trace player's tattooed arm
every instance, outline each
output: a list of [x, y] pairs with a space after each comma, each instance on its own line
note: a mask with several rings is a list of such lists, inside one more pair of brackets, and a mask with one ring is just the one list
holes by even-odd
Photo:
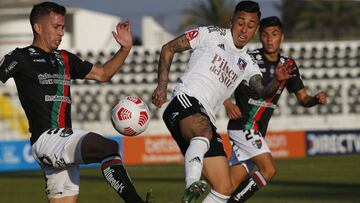
[[169, 80], [169, 72], [173, 57], [175, 53], [180, 52], [187, 50], [191, 48], [190, 44], [186, 38], [185, 35], [182, 35], [177, 38], [169, 42], [162, 47], [158, 66], [158, 84], [152, 96], [152, 102], [155, 106], [159, 107], [163, 106], [161, 105], [166, 102], [167, 98], [167, 88]]
[[170, 68], [173, 58], [174, 54], [180, 52], [191, 49], [190, 42], [186, 39], [185, 35], [182, 35], [164, 45], [161, 50], [161, 54], [158, 66], [158, 86], [163, 87], [161, 88], [166, 88], [168, 83], [168, 76]]
[[270, 97], [273, 95], [274, 95], [278, 88], [280, 83], [275, 79], [272, 80], [268, 85], [264, 87], [262, 83], [262, 79], [261, 75], [254, 75], [254, 76], [250, 78], [249, 84], [250, 88], [256, 92], [258, 96], [259, 97], [254, 99], [258, 99], [260, 98], [265, 99]]

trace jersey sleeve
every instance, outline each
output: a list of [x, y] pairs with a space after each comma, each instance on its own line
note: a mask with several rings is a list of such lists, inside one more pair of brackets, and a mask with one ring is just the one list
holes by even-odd
[[93, 67], [93, 64], [87, 61], [84, 61], [75, 55], [69, 52], [67, 52], [69, 58], [69, 62], [71, 67], [71, 78], [74, 79], [84, 79], [86, 75], [90, 72], [92, 67]]
[[296, 92], [301, 89], [304, 88], [304, 85], [302, 80], [301, 77], [298, 66], [297, 66], [295, 62], [295, 77], [292, 78], [288, 80], [286, 87], [289, 93], [293, 93]]
[[201, 27], [194, 29], [184, 32], [185, 36], [189, 42], [192, 49], [194, 49], [204, 47], [205, 43], [210, 36], [208, 31], [207, 27]]
[[0, 80], [4, 83], [10, 78], [14, 76], [16, 73], [20, 71], [22, 66], [21, 67], [22, 56], [20, 52], [16, 48], [15, 50], [7, 54], [1, 59], [0, 64]]

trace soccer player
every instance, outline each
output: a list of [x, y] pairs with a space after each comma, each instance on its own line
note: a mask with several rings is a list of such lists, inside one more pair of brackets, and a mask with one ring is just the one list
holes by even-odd
[[[229, 202], [243, 202], [253, 195], [259, 189], [267, 184], [276, 173], [275, 164], [272, 156], [264, 138], [266, 134], [268, 123], [271, 117], [282, 92], [285, 88], [291, 93], [295, 93], [297, 99], [300, 104], [305, 107], [311, 107], [316, 105], [325, 103], [327, 96], [322, 90], [314, 96], [310, 96], [305, 89], [298, 68], [293, 59], [280, 55], [280, 47], [281, 43], [284, 39], [283, 27], [281, 22], [277, 17], [274, 16], [265, 18], [260, 21], [259, 36], [262, 44], [262, 48], [249, 52], [259, 66], [263, 76], [263, 84], [266, 85], [272, 81], [275, 76], [275, 68], [278, 64], [287, 61], [295, 67], [295, 77], [281, 82], [276, 93], [266, 100], [262, 99], [258, 100], [253, 98], [254, 93], [244, 81], [235, 89], [235, 95], [236, 105], [229, 100], [224, 102], [230, 120], [228, 124], [228, 133], [232, 142], [232, 153], [230, 161], [231, 169], [231, 176], [233, 183], [237, 187]], [[251, 174], [255, 164], [258, 169]]]
[[43, 2], [34, 6], [30, 15], [30, 21], [34, 35], [33, 42], [30, 46], [23, 48], [17, 48], [5, 56], [0, 62], [0, 79], [4, 84], [11, 76], [15, 81], [20, 101], [29, 122], [31, 137], [32, 152], [35, 159], [39, 164], [44, 173], [46, 184], [46, 194], [50, 203], [75, 203], [78, 198], [80, 177], [79, 164], [101, 163], [101, 170], [105, 179], [118, 194], [128, 203], [139, 203], [146, 202], [137, 193], [123, 165], [119, 152], [119, 147], [117, 143], [96, 133], [72, 128], [71, 119], [71, 97], [70, 93], [71, 79], [88, 79], [103, 82], [109, 81], [123, 64], [132, 46], [131, 25], [129, 21], [117, 23], [116, 32], [111, 33], [121, 47], [117, 53], [102, 66], [97, 66], [86, 61], [83, 61], [73, 54], [65, 50], [57, 50], [64, 35], [65, 18], [66, 10], [63, 6], [50, 2]]
[[191, 49], [193, 50], [187, 69], [172, 93], [172, 99], [165, 110], [162, 118], [185, 158], [185, 180], [186, 184], [182, 202], [186, 203], [195, 201], [207, 187], [206, 182], [199, 180], [203, 172], [213, 189], [205, 199], [205, 203], [218, 202], [226, 202], [233, 190], [233, 186], [231, 182], [228, 163], [220, 135], [216, 132], [215, 121], [215, 114], [222, 105], [225, 99], [229, 97], [241, 81], [248, 83], [261, 98], [266, 98], [276, 91], [281, 81], [292, 77], [292, 69], [285, 66], [279, 66], [276, 70], [276, 77], [265, 89], [261, 82], [261, 73], [257, 64], [247, 53], [245, 45], [251, 40], [257, 31], [261, 13], [257, 2], [249, 1], [241, 1], [236, 6], [231, 23], [230, 29], [219, 28], [213, 26], [201, 27], [189, 31], [162, 46], [158, 68], [158, 84], [152, 95], [152, 103], [159, 108], [167, 101], [167, 87], [169, 79], [169, 70], [175, 53]]

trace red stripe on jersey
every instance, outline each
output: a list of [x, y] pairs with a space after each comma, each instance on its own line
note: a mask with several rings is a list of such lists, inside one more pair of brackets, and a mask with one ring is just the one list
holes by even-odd
[[[258, 121], [259, 121], [262, 115], [266, 109], [266, 107], [265, 106], [261, 106], [258, 110], [254, 116], [254, 119], [252, 120], [255, 120], [253, 128], [254, 130], [259, 131], [259, 128], [257, 120]], [[271, 98], [267, 99], [263, 102], [268, 103], [272, 102], [272, 101], [276, 95], [276, 92]], [[287, 81], [282, 81], [279, 86], [277, 92], [280, 88], [281, 89], [285, 86], [286, 82]]]
[[[69, 97], [69, 94], [70, 84], [67, 83], [67, 81], [70, 81], [70, 69], [69, 60], [68, 56], [65, 51], [60, 51], [60, 53], [64, 61], [64, 69], [65, 67], [64, 75], [63, 94], [61, 94], [65, 97]], [[58, 119], [59, 117], [59, 127], [62, 128], [66, 127], [66, 108], [68, 104], [66, 101], [62, 101], [60, 105], [59, 114]]]

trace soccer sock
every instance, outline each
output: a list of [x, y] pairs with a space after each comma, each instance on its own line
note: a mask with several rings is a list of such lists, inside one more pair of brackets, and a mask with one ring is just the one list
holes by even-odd
[[191, 139], [190, 144], [185, 154], [185, 164], [186, 188], [187, 188], [194, 182], [200, 180], [201, 174], [202, 172], [204, 155], [208, 150], [210, 146], [209, 140], [207, 138], [203, 137], [195, 137]]
[[203, 201], [202, 203], [225, 203], [229, 200], [230, 196], [223, 195], [213, 190], [212, 189]]
[[144, 202], [141, 197], [137, 194], [135, 187], [133, 185], [131, 180], [122, 164], [122, 162], [119, 156], [113, 156], [103, 160], [101, 163], [101, 168], [103, 176], [113, 189], [123, 198], [126, 203], [142, 203]]
[[255, 171], [251, 176], [241, 183], [233, 193], [230, 198], [228, 202], [231, 203], [235, 203], [244, 202], [252, 196], [261, 188], [265, 186], [267, 184], [265, 179], [261, 174], [259, 171]]

